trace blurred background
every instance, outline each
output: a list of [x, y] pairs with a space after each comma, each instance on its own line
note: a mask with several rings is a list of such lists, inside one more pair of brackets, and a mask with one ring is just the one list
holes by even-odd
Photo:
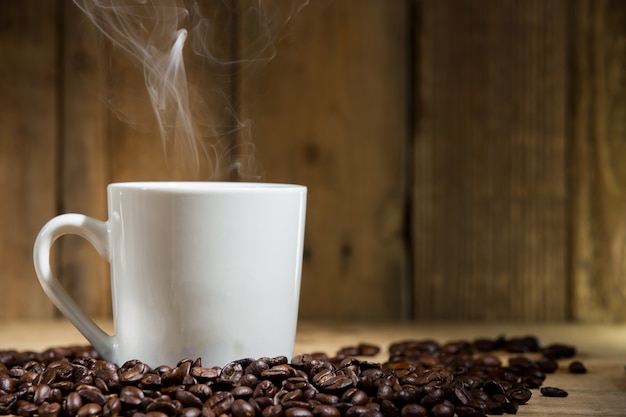
[[[62, 212], [78, 212], [106, 220], [106, 184], [117, 181], [226, 179], [300, 183], [309, 186], [309, 194], [300, 317], [306, 319], [361, 321], [451, 320], [549, 322], [626, 322], [626, 2], [605, 0], [312, 0], [308, 3], [200, 0], [191, 8], [211, 20], [207, 34], [218, 55], [216, 60], [188, 60], [186, 67], [190, 96], [206, 99], [199, 116], [211, 118], [206, 127], [226, 169], [216, 174], [211, 158], [192, 163], [162, 143], [140, 62], [101, 33], [72, 0], [3, 0], [0, 4], [0, 274], [2, 289], [1, 319], [54, 317], [59, 315], [40, 288], [32, 266], [32, 247], [36, 234], [48, 219]], [[89, 314], [104, 318], [111, 314], [108, 264], [80, 237], [64, 237], [54, 246], [54, 268], [67, 289]]]

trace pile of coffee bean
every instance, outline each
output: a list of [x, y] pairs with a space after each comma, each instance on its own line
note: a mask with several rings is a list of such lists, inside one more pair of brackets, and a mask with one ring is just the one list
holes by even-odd
[[[0, 351], [0, 415], [55, 417], [125, 416], [140, 417], [255, 417], [421, 417], [479, 416], [517, 413], [519, 406], [530, 400], [533, 389], [541, 388], [547, 374], [556, 371], [560, 359], [573, 357], [576, 353], [575, 347], [559, 344], [541, 347], [536, 337], [506, 338], [501, 336], [495, 339], [441, 343], [431, 340], [414, 340], [395, 343], [390, 346], [388, 360], [382, 363], [366, 360], [380, 352], [376, 345], [364, 344], [343, 348], [330, 357], [324, 353], [303, 354], [294, 357], [250, 358], [237, 360], [220, 367], [204, 367], [199, 359], [183, 359], [175, 366], [160, 366], [153, 369], [138, 360], [131, 360], [119, 366], [101, 359], [93, 348], [80, 346], [50, 349], [43, 352]], [[541, 393], [548, 396], [566, 396], [567, 392], [555, 387], [543, 387]], [[582, 372], [585, 366], [578, 362], [570, 372]], [[503, 363], [504, 355], [510, 358]]]

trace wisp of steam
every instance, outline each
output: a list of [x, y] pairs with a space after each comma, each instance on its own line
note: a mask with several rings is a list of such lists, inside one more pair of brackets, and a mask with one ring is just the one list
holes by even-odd
[[[244, 67], [268, 63], [275, 55], [275, 39], [293, 17], [307, 4], [308, 0], [172, 0], [73, 0], [76, 4], [99, 30], [115, 46], [122, 49], [131, 59], [138, 63], [143, 72], [147, 93], [158, 125], [165, 157], [172, 153], [184, 157], [188, 165], [198, 167], [202, 158], [206, 158], [214, 179], [242, 166], [251, 167], [254, 159], [252, 142], [244, 135], [237, 135], [247, 126], [238, 116], [236, 85]], [[216, 85], [205, 92], [197, 90], [186, 71], [186, 60], [195, 59]], [[246, 46], [239, 42], [237, 33], [244, 26], [246, 31]], [[215, 109], [217, 101], [221, 115], [212, 115], [208, 108]], [[255, 177], [257, 173], [245, 172], [244, 177]], [[227, 81], [217, 86], [226, 77]]]

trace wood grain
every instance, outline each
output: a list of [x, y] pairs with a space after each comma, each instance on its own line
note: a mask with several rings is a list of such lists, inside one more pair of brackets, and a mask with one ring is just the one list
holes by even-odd
[[626, 171], [624, 161], [626, 157], [626, 69], [626, 27], [622, 24], [626, 18], [626, 4], [621, 2], [581, 0], [575, 3], [571, 48], [574, 52], [574, 70], [572, 75], [575, 91], [572, 107], [571, 189], [572, 197], [572, 274], [574, 302], [573, 314], [575, 319], [585, 321], [626, 321]]
[[567, 193], [565, 173], [566, 43], [565, 3], [561, 1], [491, 2], [450, 1], [446, 2], [421, 2], [416, 92], [419, 104], [415, 139], [413, 216], [415, 316], [421, 319], [478, 319], [565, 320], [569, 314], [566, 259]]
[[[100, 220], [107, 220], [106, 186], [111, 178], [111, 155], [110, 142], [107, 133], [108, 109], [104, 95], [106, 84], [106, 57], [103, 52], [104, 40], [79, 9], [72, 2], [62, 2], [58, 11], [63, 15], [63, 25], [59, 34], [63, 36], [63, 46], [60, 53], [62, 77], [59, 88], [61, 133], [58, 142], [60, 150], [59, 183], [59, 211], [85, 214]], [[58, 241], [58, 255], [60, 259], [57, 275], [77, 303], [87, 314], [101, 316], [111, 314], [110, 282], [108, 264], [86, 240], [69, 234]]]
[[[404, 105], [407, 98], [407, 60], [408, 24], [406, 3], [398, 1], [386, 2], [372, 0], [355, 2], [312, 2], [294, 17], [284, 36], [276, 45], [276, 58], [258, 73], [244, 73], [240, 89], [246, 117], [253, 127], [253, 139], [263, 181], [301, 183], [308, 186], [308, 204], [301, 306], [302, 317], [368, 319], [399, 319], [407, 314], [406, 290], [407, 276], [403, 223], [405, 167], [403, 153], [407, 138], [408, 123]], [[244, 41], [253, 42], [253, 35], [244, 31]]]
[[0, 2], [0, 50], [3, 56], [0, 68], [0, 193], [0, 275], [4, 293], [9, 302], [3, 302], [0, 317], [6, 318], [50, 316], [53, 312], [53, 307], [41, 289], [34, 273], [32, 261], [32, 245], [39, 230], [49, 218], [56, 214], [57, 163], [58, 106], [57, 87], [58, 68], [56, 51], [58, 44], [57, 30], [58, 2], [53, 1], [42, 3], [35, 0]]

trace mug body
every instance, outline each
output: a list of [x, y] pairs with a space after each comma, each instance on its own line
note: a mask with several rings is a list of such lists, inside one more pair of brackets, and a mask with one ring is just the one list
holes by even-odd
[[118, 364], [136, 358], [152, 366], [174, 365], [183, 358], [201, 358], [204, 366], [222, 366], [232, 360], [249, 357], [292, 355], [296, 329], [301, 275], [306, 201], [306, 187], [286, 184], [203, 182], [143, 182], [110, 184], [108, 188], [112, 299]]

